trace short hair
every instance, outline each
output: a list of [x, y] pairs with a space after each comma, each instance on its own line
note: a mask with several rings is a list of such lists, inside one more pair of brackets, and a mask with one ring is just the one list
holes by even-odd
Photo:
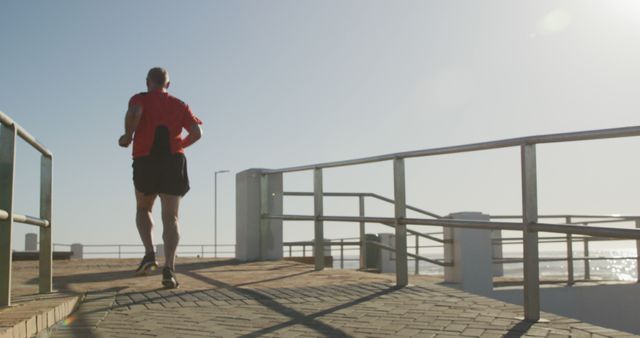
[[165, 69], [161, 67], [155, 67], [150, 69], [147, 76], [147, 80], [159, 86], [166, 86], [167, 83], [169, 83], [169, 75], [166, 69]]

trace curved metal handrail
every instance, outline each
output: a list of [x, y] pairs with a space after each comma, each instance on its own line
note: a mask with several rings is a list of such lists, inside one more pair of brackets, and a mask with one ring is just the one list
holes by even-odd
[[[52, 291], [52, 254], [51, 231], [52, 185], [53, 154], [23, 128], [5, 114], [0, 111], [0, 224], [0, 306], [11, 306], [11, 273], [12, 265], [11, 234], [13, 222], [35, 225], [40, 227], [39, 282], [39, 293], [48, 293]], [[40, 180], [40, 218], [15, 213], [13, 200], [15, 173], [16, 143], [18, 136], [41, 153]]]
[[34, 137], [23, 128], [20, 126], [8, 116], [0, 111], [0, 123], [7, 126], [15, 126], [18, 137], [19, 136], [37, 150], [43, 155], [49, 158], [53, 156], [50, 150], [49, 150]]

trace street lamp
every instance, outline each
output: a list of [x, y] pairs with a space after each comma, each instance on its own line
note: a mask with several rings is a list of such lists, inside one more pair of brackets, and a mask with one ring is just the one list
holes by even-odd
[[226, 173], [229, 171], [227, 170], [218, 170], [220, 171], [215, 171], [214, 176], [214, 257], [218, 258], [217, 257], [217, 175], [219, 174]]

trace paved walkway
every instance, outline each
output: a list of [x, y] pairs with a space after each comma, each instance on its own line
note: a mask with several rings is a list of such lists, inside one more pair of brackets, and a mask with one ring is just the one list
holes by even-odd
[[[178, 277], [183, 286], [175, 290], [160, 289], [160, 274], [144, 277], [133, 277], [131, 270], [138, 260], [88, 260], [56, 263], [55, 287], [66, 292], [86, 294], [73, 316], [42, 333], [40, 337], [270, 337], [477, 337], [525, 336], [546, 337], [623, 337], [632, 335], [583, 323], [576, 320], [545, 313], [543, 317], [550, 322], [532, 324], [516, 319], [523, 315], [521, 307], [466, 293], [442, 284], [437, 279], [426, 277], [411, 277], [410, 286], [398, 289], [393, 286], [393, 276], [332, 269], [316, 272], [308, 265], [286, 261], [245, 263], [221, 260], [183, 259], [178, 261]], [[23, 272], [20, 278], [24, 283], [23, 292], [35, 283], [34, 277], [28, 278]]]

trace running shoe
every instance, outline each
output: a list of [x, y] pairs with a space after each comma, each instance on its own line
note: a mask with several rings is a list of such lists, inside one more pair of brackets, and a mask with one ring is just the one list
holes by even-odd
[[168, 267], [163, 268], [163, 276], [162, 283], [165, 288], [178, 288], [179, 284], [176, 278], [174, 271]]
[[156, 260], [155, 253], [147, 253], [143, 258], [139, 266], [136, 270], [136, 274], [139, 275], [146, 275], [154, 271], [158, 268], [158, 264]]

